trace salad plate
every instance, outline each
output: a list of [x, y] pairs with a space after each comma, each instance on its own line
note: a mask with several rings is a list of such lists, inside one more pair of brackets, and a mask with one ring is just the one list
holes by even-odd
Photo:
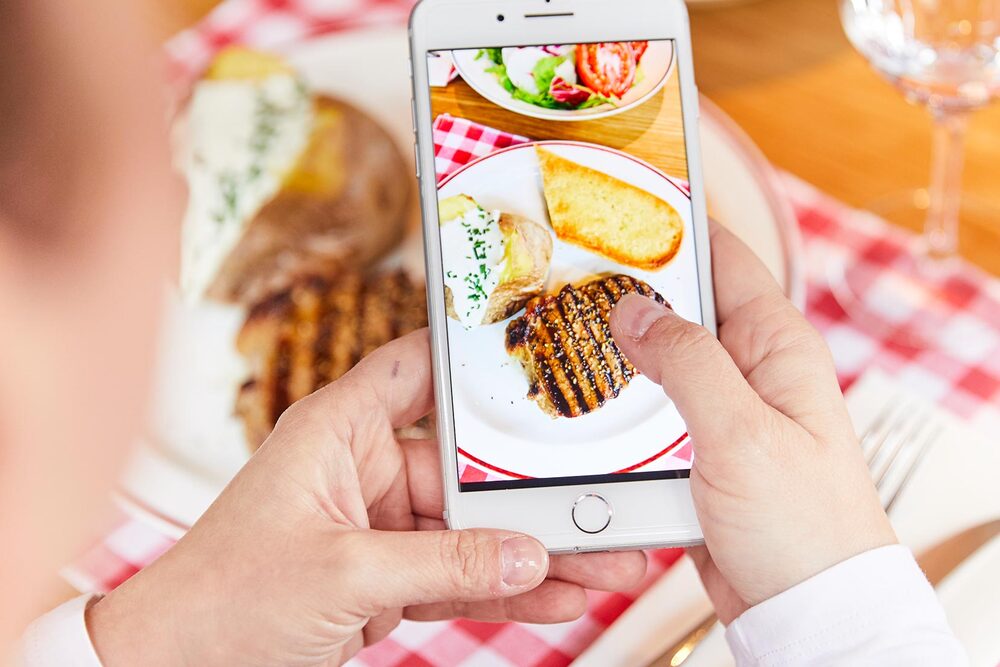
[[[607, 44], [556, 45], [543, 47], [512, 47], [501, 49], [465, 49], [452, 51], [452, 58], [457, 72], [471, 88], [488, 100], [510, 111], [535, 118], [562, 121], [578, 121], [599, 119], [621, 113], [640, 105], [661, 90], [674, 67], [674, 49], [671, 41]], [[619, 57], [636, 63], [633, 74], [628, 81], [604, 81], [589, 72], [588, 61], [593, 49], [626, 48], [627, 44], [640, 45], [630, 54], [623, 51], [601, 53], [600, 58]]]

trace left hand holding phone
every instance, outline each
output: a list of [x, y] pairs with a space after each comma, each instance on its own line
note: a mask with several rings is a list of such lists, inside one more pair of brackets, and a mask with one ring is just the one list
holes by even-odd
[[458, 616], [487, 621], [560, 622], [578, 618], [586, 608], [585, 588], [623, 591], [637, 584], [646, 570], [643, 552], [550, 557], [536, 539], [516, 533], [486, 529], [445, 531], [439, 459], [436, 442], [398, 441], [393, 431], [431, 412], [433, 397], [427, 331], [419, 331], [379, 349], [341, 379], [296, 404], [284, 413], [268, 440], [197, 523], [168, 553], [87, 610], [87, 621], [96, 650], [106, 666], [141, 664], [336, 665], [388, 634], [403, 617], [429, 621]]

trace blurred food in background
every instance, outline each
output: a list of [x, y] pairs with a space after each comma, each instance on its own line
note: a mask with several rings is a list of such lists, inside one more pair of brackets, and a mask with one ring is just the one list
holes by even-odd
[[402, 234], [412, 186], [407, 167], [388, 133], [364, 113], [345, 102], [310, 92], [291, 68], [278, 57], [234, 47], [220, 53], [193, 91], [186, 110], [178, 122], [178, 163], [188, 182], [189, 201], [182, 234], [181, 288], [188, 299], [204, 298], [250, 305], [305, 278], [331, 278], [343, 269], [364, 267], [385, 254]]
[[425, 292], [421, 276], [412, 277], [394, 261], [416, 201], [411, 171], [390, 134], [368, 114], [345, 101], [311, 91], [300, 75], [280, 56], [240, 47], [230, 47], [220, 52], [192, 89], [175, 123], [175, 161], [188, 182], [188, 205], [182, 229], [181, 289], [184, 319], [211, 318], [207, 313], [219, 303], [239, 310], [246, 319], [238, 334], [226, 336], [224, 356], [236, 348], [244, 357], [249, 374], [226, 391], [235, 394], [233, 410], [242, 421], [250, 451], [258, 448], [283, 411], [292, 403], [341, 376], [371, 351], [392, 339], [426, 325]]
[[237, 413], [244, 423], [248, 444], [255, 450], [269, 434], [280, 415], [289, 405], [342, 376], [368, 354], [383, 344], [427, 325], [427, 315], [424, 288], [400, 268], [367, 274], [353, 270], [339, 275], [335, 281], [309, 280], [257, 304], [250, 313], [238, 337], [237, 348], [251, 361], [252, 377], [241, 387], [237, 400]]

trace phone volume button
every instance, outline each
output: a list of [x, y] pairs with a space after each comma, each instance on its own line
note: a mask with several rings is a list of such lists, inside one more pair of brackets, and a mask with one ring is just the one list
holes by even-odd
[[418, 180], [420, 176], [419, 152], [417, 143], [414, 143], [413, 147], [414, 157], [415, 175]]
[[416, 134], [416, 124], [415, 101], [411, 96], [410, 100], [411, 122], [411, 128], [414, 134]]

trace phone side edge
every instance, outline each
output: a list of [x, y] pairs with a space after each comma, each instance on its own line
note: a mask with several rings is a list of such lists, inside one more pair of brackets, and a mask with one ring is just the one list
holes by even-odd
[[416, 165], [423, 237], [429, 327], [439, 452], [441, 462], [444, 508], [443, 518], [450, 529], [464, 528], [455, 500], [459, 491], [457, 449], [455, 442], [445, 300], [437, 215], [437, 190], [434, 164], [430, 94], [426, 61], [425, 32], [422, 20], [428, 6], [434, 4], [434, 0], [420, 0], [411, 12], [408, 28], [410, 51], [410, 70]]

